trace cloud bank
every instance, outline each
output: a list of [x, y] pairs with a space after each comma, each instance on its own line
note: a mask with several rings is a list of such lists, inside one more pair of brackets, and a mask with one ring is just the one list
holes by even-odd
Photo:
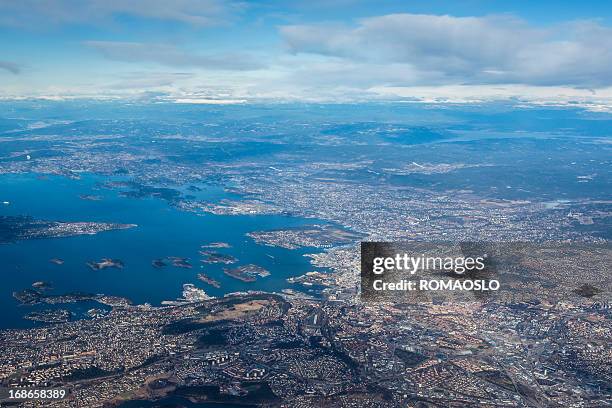
[[[139, 94], [182, 101], [234, 100], [355, 101], [388, 100], [446, 102], [474, 102], [504, 99], [570, 104], [578, 103], [612, 111], [612, 28], [594, 20], [538, 25], [510, 15], [459, 17], [447, 15], [396, 13], [352, 20], [353, 11], [348, 6], [342, 15], [319, 13], [303, 16], [293, 7], [291, 17], [273, 15], [274, 8], [234, 1], [209, 0], [0, 0], [0, 26], [7, 32], [4, 59], [0, 64], [0, 95], [82, 95], [108, 97], [133, 97]], [[17, 60], [34, 69], [22, 70], [11, 60]], [[12, 48], [12, 38], [23, 38], [24, 43]], [[333, 16], [337, 22], [320, 22], [322, 16]], [[309, 21], [289, 26], [286, 21]]]
[[[612, 29], [591, 21], [569, 23], [549, 28], [536, 28], [517, 18], [506, 16], [478, 17], [456, 17], [445, 15], [391, 14], [363, 19], [353, 26], [323, 25], [293, 25], [281, 27], [281, 33], [291, 52], [314, 54], [346, 60], [361, 72], [373, 73], [380, 84], [389, 83], [398, 86], [456, 84], [519, 84], [550, 86], [600, 87], [612, 85]], [[384, 70], [386, 64], [391, 70]]]

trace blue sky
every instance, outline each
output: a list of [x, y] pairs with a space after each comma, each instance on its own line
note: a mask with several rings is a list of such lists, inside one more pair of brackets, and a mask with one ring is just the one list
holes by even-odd
[[113, 97], [167, 99], [184, 102], [270, 100], [338, 101], [384, 99], [470, 101], [516, 97], [528, 101], [605, 104], [612, 96], [612, 4], [605, 1], [487, 1], [482, 0], [426, 1], [404, 1], [312, 0], [308, 1], [132, 0], [0, 0], [0, 97]]

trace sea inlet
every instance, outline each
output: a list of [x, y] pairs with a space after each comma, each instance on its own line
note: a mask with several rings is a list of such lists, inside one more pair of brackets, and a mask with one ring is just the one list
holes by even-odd
[[[294, 250], [260, 245], [245, 235], [250, 232], [300, 226], [314, 221], [301, 218], [277, 215], [217, 215], [179, 210], [167, 199], [154, 195], [135, 197], [111, 186], [122, 185], [122, 180], [83, 173], [78, 179], [30, 174], [6, 174], [0, 176], [0, 216], [28, 216], [38, 220], [69, 222], [90, 222], [136, 224], [135, 227], [67, 237], [17, 240], [0, 244], [0, 310], [0, 328], [23, 328], [43, 324], [23, 318], [29, 313], [56, 308], [71, 310], [74, 318], [86, 318], [88, 310], [104, 306], [92, 301], [53, 305], [46, 304], [22, 305], [13, 296], [14, 292], [31, 289], [34, 282], [47, 282], [50, 286], [45, 294], [56, 295], [76, 292], [124, 297], [136, 304], [160, 305], [162, 301], [176, 299], [182, 296], [183, 284], [190, 283], [205, 290], [209, 296], [222, 296], [226, 293], [251, 290], [280, 291], [291, 286], [285, 279], [315, 270], [303, 254], [315, 251], [311, 248]], [[202, 246], [220, 242], [229, 244], [213, 250], [238, 259], [231, 267], [250, 264], [257, 265], [270, 272], [270, 276], [260, 277], [251, 282], [235, 279], [222, 272], [226, 264], [200, 262]], [[218, 185], [183, 186], [181, 194], [195, 195], [198, 200], [217, 202], [225, 198], [238, 199]], [[91, 268], [92, 261], [104, 264], [104, 260], [121, 260], [121, 267]], [[218, 282], [218, 287], [204, 283], [197, 276], [202, 273]]]

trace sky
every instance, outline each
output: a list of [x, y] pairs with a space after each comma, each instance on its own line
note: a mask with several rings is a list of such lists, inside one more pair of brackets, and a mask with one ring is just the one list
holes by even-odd
[[550, 104], [585, 104], [599, 110], [612, 110], [612, 2], [597, 0], [567, 1], [426, 0], [410, 1], [311, 0], [307, 1], [131, 0], [0, 0], [0, 98], [119, 98], [172, 101], [186, 103], [232, 103], [250, 101], [360, 101], [381, 100], [467, 102], [501, 99]]

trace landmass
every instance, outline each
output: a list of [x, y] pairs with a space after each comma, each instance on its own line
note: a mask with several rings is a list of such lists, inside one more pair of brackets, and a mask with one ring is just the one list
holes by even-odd
[[[605, 406], [605, 396], [611, 392], [606, 352], [608, 334], [612, 327], [604, 309], [588, 304], [566, 303], [563, 309], [546, 304], [505, 305], [488, 302], [449, 306], [431, 305], [415, 308], [392, 304], [371, 305], [299, 298], [262, 293], [247, 293], [200, 301], [190, 301], [191, 294], [202, 295], [193, 285], [186, 285], [184, 302], [173, 306], [143, 308], [131, 306], [117, 307], [107, 316], [33, 329], [0, 332], [0, 370], [3, 380], [15, 386], [29, 384], [33, 386], [56, 382], [71, 389], [69, 400], [47, 402], [48, 407], [120, 405], [125, 402], [152, 401], [161, 406], [172, 406], [183, 397], [194, 402], [318, 407], [331, 405], [384, 407], [411, 406], [448, 406], [447, 401], [461, 402], [462, 406], [538, 406], [537, 401], [545, 402], [542, 406], [571, 406], [582, 398], [578, 391], [589, 392], [595, 406]], [[517, 347], [517, 340], [535, 338], [545, 343], [533, 349]], [[112, 344], [99, 341], [113, 331]], [[585, 353], [584, 343], [590, 344], [593, 352]]]
[[87, 311], [87, 316], [89, 316], [91, 318], [100, 318], [106, 316], [108, 313], [108, 311], [104, 309], [96, 308], [92, 308]]
[[258, 200], [248, 200], [236, 201], [227, 199], [223, 199], [218, 203], [208, 203], [189, 200], [182, 200], [176, 203], [177, 207], [184, 210], [196, 212], [201, 211], [211, 213], [217, 215], [263, 215], [284, 214], [285, 212], [275, 205]]
[[93, 235], [105, 231], [119, 230], [124, 229], [133, 228], [137, 226], [136, 224], [125, 224], [94, 222], [62, 222], [37, 220], [31, 217], [25, 216], [0, 216], [0, 243], [7, 243], [31, 239], [50, 238], [59, 238], [70, 237], [78, 235]]
[[13, 292], [13, 297], [18, 300], [22, 304], [27, 305], [35, 304], [40, 302], [40, 300], [43, 296], [39, 291], [32, 289], [23, 289], [25, 290], [17, 291]]
[[190, 263], [188, 258], [171, 256], [172, 257], [168, 257], [168, 258], [173, 266], [181, 268], [191, 269], [192, 267], [191, 263]]
[[37, 220], [27, 216], [0, 216], [0, 243], [9, 243], [24, 240], [47, 238], [60, 238], [81, 235], [91, 235], [106, 231], [128, 229], [138, 226], [134, 224], [104, 223], [94, 222], [61, 222]]
[[[314, 299], [286, 289], [287, 295], [239, 293], [198, 302], [202, 290], [193, 286], [172, 306], [133, 306], [124, 298], [96, 295], [96, 301], [113, 306], [108, 316], [26, 330], [0, 330], [0, 381], [4, 387], [62, 385], [71, 390], [69, 400], [45, 402], [48, 407], [77, 407], [127, 405], [190, 406], [190, 399], [212, 403], [298, 407], [601, 407], [610, 405], [612, 377], [609, 264], [563, 262], [564, 257], [552, 251], [559, 263], [525, 265], [525, 273], [516, 275], [513, 292], [531, 297], [467, 302], [406, 304], [395, 302], [366, 303], [359, 299], [359, 241], [564, 241], [594, 243], [610, 240], [612, 214], [607, 177], [609, 122], [605, 112], [525, 105], [523, 101], [469, 106], [454, 104], [287, 105], [216, 108], [204, 133], [201, 120], [183, 120], [193, 116], [193, 106], [149, 104], [146, 109], [158, 117], [138, 119], [143, 107], [136, 103], [123, 105], [121, 116], [96, 111], [87, 119], [45, 130], [7, 124], [15, 129], [3, 135], [6, 152], [0, 161], [0, 174], [57, 174], [73, 179], [86, 172], [129, 179], [104, 183], [128, 197], [155, 197], [166, 200], [174, 208], [209, 217], [208, 213], [243, 216], [271, 214], [309, 218], [316, 225], [334, 225], [364, 236], [342, 245], [321, 231], [305, 232], [289, 227], [296, 218], [274, 217], [274, 230], [252, 232], [259, 243], [292, 249], [313, 246], [320, 250], [308, 255], [314, 268], [330, 272], [299, 275], [289, 282], [309, 287], [322, 286], [321, 295]], [[0, 224], [1, 243], [36, 237], [70, 236], [88, 229], [62, 222], [63, 233], [44, 221], [3, 218]], [[209, 203], [179, 193], [186, 185], [221, 183], [230, 198]], [[49, 302], [68, 298], [24, 291], [16, 296], [27, 302]], [[70, 115], [67, 103], [34, 102], [51, 115]], [[21, 160], [24, 145], [36, 153], [35, 160]]]
[[151, 264], [155, 268], [162, 268], [168, 265], [168, 261], [174, 267], [189, 269], [193, 267], [188, 258], [182, 257], [170, 256], [165, 258], [160, 258], [153, 260]]
[[156, 259], [152, 261], [152, 266], [156, 268], [162, 268], [168, 265], [166, 264], [168, 263], [164, 262], [164, 259], [163, 259]]
[[44, 323], [61, 323], [68, 322], [72, 318], [72, 314], [70, 311], [62, 309], [48, 309], [46, 310], [38, 311], [34, 311], [29, 313], [24, 316], [25, 319]]
[[102, 197], [98, 195], [94, 195], [82, 194], [84, 195], [79, 195], [79, 197], [81, 200], [90, 201], [98, 201], [102, 200]]
[[589, 298], [594, 296], [603, 292], [602, 290], [591, 284], [586, 283], [584, 284], [583, 284], [578, 288], [574, 290], [575, 293], [583, 297]]
[[226, 275], [244, 282], [253, 282], [257, 280], [257, 277], [265, 277], [270, 275], [269, 271], [262, 267], [254, 264], [248, 264], [234, 268], [224, 268], [223, 271]]
[[287, 282], [294, 284], [299, 284], [310, 287], [316, 286], [320, 286], [326, 288], [333, 287], [335, 283], [335, 278], [329, 274], [316, 271], [311, 271], [303, 275], [294, 277], [286, 278]]
[[44, 291], [52, 289], [52, 284], [48, 282], [42, 281], [37, 281], [32, 283], [32, 287], [39, 291]]
[[212, 242], [208, 244], [201, 245], [201, 248], [209, 248], [213, 249], [218, 248], [229, 248], [233, 247], [228, 243], [224, 242]]
[[199, 302], [208, 300], [213, 298], [206, 294], [206, 293], [203, 289], [195, 287], [195, 285], [191, 284], [183, 284], [183, 297], [186, 301], [191, 302]]
[[104, 258], [100, 261], [90, 261], [85, 264], [95, 271], [111, 268], [121, 269], [124, 267], [124, 263], [121, 260], [117, 259]]
[[223, 254], [217, 252], [209, 251], [199, 251], [200, 255], [204, 257], [201, 260], [202, 263], [212, 264], [216, 263], [229, 264], [235, 263], [239, 260], [237, 258], [231, 255]]
[[363, 235], [341, 228], [330, 225], [309, 225], [299, 227], [247, 233], [247, 235], [258, 243], [270, 246], [276, 246], [288, 249], [296, 249], [302, 247], [327, 248], [337, 245], [343, 245], [352, 243], [363, 237]]
[[216, 280], [203, 273], [198, 273], [198, 278], [199, 280], [208, 284], [216, 288], [220, 288], [221, 286], [220, 282], [219, 282]]
[[27, 289], [13, 292], [13, 296], [21, 305], [34, 305], [43, 303], [50, 304], [63, 304], [90, 301], [94, 301], [111, 306], [123, 306], [132, 304], [130, 300], [122, 297], [79, 292], [73, 292], [62, 294], [46, 294], [39, 290], [32, 289]]

